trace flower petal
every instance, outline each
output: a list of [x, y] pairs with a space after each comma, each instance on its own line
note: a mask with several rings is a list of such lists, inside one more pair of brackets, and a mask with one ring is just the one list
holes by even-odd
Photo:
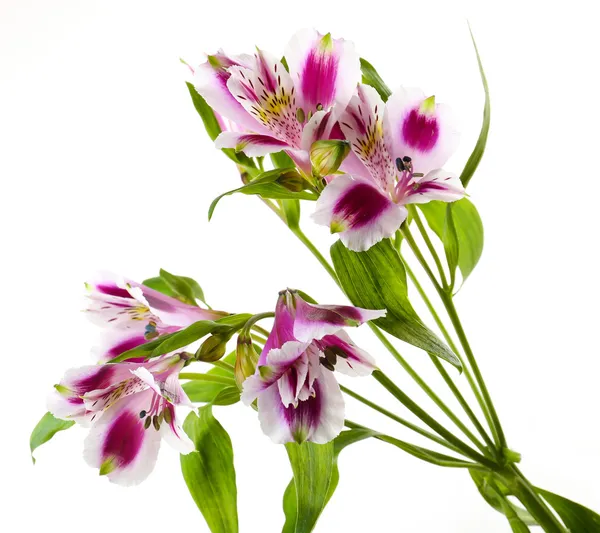
[[287, 143], [268, 135], [253, 134], [249, 133], [223, 132], [215, 139], [215, 146], [220, 149], [225, 148], [233, 148], [237, 152], [243, 152], [250, 157], [256, 157], [278, 152], [287, 147]]
[[450, 109], [444, 105], [435, 103], [434, 97], [427, 98], [421, 89], [409, 88], [402, 88], [392, 94], [386, 104], [385, 117], [385, 125], [386, 135], [391, 139], [392, 145], [391, 153], [393, 160], [407, 156], [411, 158], [415, 172], [426, 173], [432, 170], [441, 168], [455, 150], [458, 143], [458, 136]]
[[276, 443], [296, 442], [301, 443], [307, 441], [323, 444], [335, 438], [343, 429], [345, 410], [343, 397], [337, 381], [331, 372], [326, 371], [313, 383], [314, 395], [304, 401], [299, 401], [297, 408], [292, 405], [285, 407], [282, 402], [278, 387], [274, 384], [261, 393], [258, 398], [259, 420], [263, 431]]
[[295, 296], [296, 314], [294, 324], [294, 334], [300, 340], [307, 342], [338, 332], [344, 327], [354, 327], [386, 315], [385, 310], [371, 310], [350, 306], [320, 305], [310, 304], [297, 295]]
[[352, 43], [341, 39], [332, 39], [331, 34], [323, 35], [312, 29], [304, 29], [295, 34], [286, 48], [285, 55], [292, 79], [298, 91], [299, 104], [302, 108], [305, 115], [309, 117], [319, 111], [326, 110], [335, 105], [337, 109], [337, 115], [345, 108], [353, 94], [357, 84], [361, 78], [359, 57]]
[[255, 374], [244, 381], [241, 399], [246, 405], [250, 405], [259, 394], [271, 385], [279, 380], [294, 364], [303, 354], [307, 348], [309, 343], [305, 343], [296, 341], [288, 341], [280, 348], [273, 348], [267, 353], [266, 360], [266, 364], [261, 365], [260, 360]]
[[148, 341], [145, 335], [144, 323], [139, 323], [139, 327], [132, 329], [115, 329], [103, 330], [99, 342], [92, 349], [92, 354], [98, 363], [104, 363], [120, 355], [126, 351], [136, 347]]
[[319, 343], [324, 350], [331, 349], [336, 356], [335, 370], [347, 375], [354, 376], [367, 376], [371, 374], [376, 367], [374, 358], [369, 354], [354, 344], [347, 333], [344, 331], [340, 331], [334, 335], [328, 335], [322, 338]]
[[419, 178], [413, 178], [404, 189], [403, 197], [400, 201], [404, 204], [413, 203], [426, 203], [433, 200], [440, 200], [446, 202], [452, 202], [462, 198], [467, 194], [460, 180], [457, 176], [442, 169], [438, 169], [430, 172], [424, 176]]
[[289, 74], [280, 62], [268, 53], [258, 50], [254, 68], [233, 67], [229, 70], [231, 76], [227, 84], [230, 91], [242, 106], [275, 137], [295, 149], [300, 147], [303, 120], [297, 113], [295, 89]]
[[209, 56], [209, 60], [198, 67], [195, 71], [193, 83], [197, 91], [215, 112], [232, 121], [242, 129], [259, 133], [266, 133], [266, 129], [245, 110], [231, 93], [228, 88], [227, 83], [231, 75], [229, 69], [234, 66], [240, 66], [251, 68], [254, 64], [254, 58], [250, 56], [230, 57], [220, 49], [216, 54]]
[[312, 217], [317, 224], [329, 226], [332, 232], [340, 233], [340, 238], [347, 247], [354, 251], [364, 251], [383, 239], [392, 237], [406, 218], [407, 212], [405, 208], [396, 204], [376, 186], [369, 182], [362, 179], [355, 179], [348, 175], [342, 175], [333, 179], [325, 188], [316, 204], [316, 209]]
[[148, 408], [153, 394], [149, 389], [147, 392], [125, 397], [108, 409], [103, 414], [92, 427], [84, 445], [84, 458], [90, 466], [100, 469], [100, 474], [106, 474], [111, 481], [121, 485], [136, 485], [148, 477], [153, 468], [157, 458], [161, 437], [160, 433], [151, 426], [147, 429], [144, 428], [144, 421], [139, 415], [141, 410]]
[[388, 191], [394, 180], [396, 173], [395, 165], [389, 153], [389, 147], [384, 136], [383, 120], [384, 114], [384, 104], [376, 90], [368, 85], [359, 84], [357, 93], [352, 99], [341, 117], [339, 123], [341, 129], [346, 139], [350, 142], [353, 152], [368, 170], [370, 174], [382, 190]]
[[168, 409], [170, 414], [169, 423], [166, 418], [160, 426], [160, 436], [172, 447], [181, 454], [186, 455], [195, 450], [195, 445], [184, 431], [176, 417], [175, 409], [173, 405], [169, 405], [164, 409]]

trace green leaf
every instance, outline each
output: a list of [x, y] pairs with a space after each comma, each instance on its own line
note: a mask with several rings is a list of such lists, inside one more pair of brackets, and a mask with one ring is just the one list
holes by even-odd
[[471, 29], [469, 28], [476, 55], [480, 73], [485, 95], [482, 126], [480, 132], [477, 142], [460, 176], [461, 181], [465, 187], [467, 187], [477, 168], [481, 160], [485, 150], [487, 142], [490, 125], [490, 103], [489, 88], [477, 46]]
[[204, 124], [206, 131], [213, 142], [221, 132], [221, 128], [211, 107], [206, 102], [202, 96], [197, 92], [192, 83], [186, 81], [186, 85], [190, 94], [194, 107], [200, 116]]
[[419, 204], [419, 208], [423, 213], [429, 226], [440, 239], [444, 245], [453, 280], [457, 265], [461, 272], [463, 283], [473, 271], [482, 254], [484, 241], [484, 233], [482, 221], [474, 204], [467, 197], [449, 204], [441, 201], [433, 201], [426, 204]]
[[409, 302], [405, 268], [399, 256], [388, 238], [364, 252], [354, 252], [349, 250], [339, 241], [332, 246], [331, 254], [335, 269], [345, 292], [354, 305], [369, 309], [387, 309], [386, 317], [375, 320], [375, 324], [396, 337], [443, 359], [460, 369], [461, 365], [455, 354], [431, 331], [424, 325]]
[[180, 331], [163, 335], [159, 338], [126, 351], [109, 361], [109, 363], [117, 363], [132, 358], [144, 357], [151, 358], [185, 347], [210, 333], [221, 333], [237, 331], [241, 328], [252, 315], [250, 314], [238, 314], [224, 317], [215, 321], [205, 320], [196, 322], [184, 329]]
[[[359, 428], [343, 431], [339, 436], [334, 439], [333, 467], [330, 484], [325, 499], [325, 505], [329, 502], [339, 482], [339, 477], [338, 458], [341, 451], [348, 445], [373, 436], [376, 433], [368, 429]], [[297, 515], [297, 502], [295, 481], [293, 477], [284, 493], [283, 504], [284, 511], [286, 518], [282, 533], [295, 533], [296, 529]]]
[[233, 450], [230, 438], [226, 431], [212, 414], [212, 407], [208, 405], [200, 408], [197, 415], [194, 411], [188, 415], [184, 423], [183, 428], [195, 445], [195, 451], [180, 457], [182, 473], [191, 495], [204, 517], [212, 533], [238, 533], [237, 495], [236, 478], [233, 460]]
[[391, 94], [391, 91], [380, 76], [374, 67], [369, 62], [362, 58], [361, 57], [360, 63], [362, 74], [362, 83], [369, 85], [376, 89], [383, 101], [386, 102]]
[[[209, 403], [213, 403], [220, 405], [215, 401], [221, 392], [231, 387], [226, 384], [207, 381], [196, 380], [192, 380], [183, 384], [182, 387], [192, 402]], [[206, 372], [207, 375], [232, 378], [232, 374], [226, 370], [219, 367], [214, 367]], [[234, 350], [221, 360], [232, 365], [235, 363], [236, 354]]]
[[572, 533], [596, 533], [600, 532], [600, 515], [589, 509], [575, 502], [548, 491], [540, 489], [536, 489], [539, 494], [551, 505]]
[[214, 199], [210, 206], [208, 216], [210, 220], [218, 203], [223, 197], [238, 193], [249, 195], [259, 195], [264, 198], [275, 199], [292, 199], [317, 200], [316, 194], [312, 192], [304, 190], [292, 190], [284, 184], [286, 179], [294, 177], [295, 181], [299, 180], [303, 180], [295, 168], [278, 168], [263, 173], [258, 176], [251, 182], [239, 188], [224, 193]]
[[[198, 282], [191, 278], [172, 274], [161, 268], [160, 273], [160, 277], [151, 279], [145, 281], [149, 281], [156, 287], [160, 287], [165, 288], [176, 298], [185, 303], [192, 305], [196, 305], [196, 298], [206, 304], [204, 293]], [[154, 289], [163, 292], [160, 288]]]
[[61, 420], [56, 418], [48, 411], [40, 420], [32, 432], [30, 439], [30, 450], [33, 463], [35, 464], [36, 460], [33, 454], [34, 450], [54, 437], [56, 433], [63, 431], [73, 426], [76, 422]]
[[212, 402], [213, 405], [225, 406], [232, 405], [240, 401], [241, 397], [241, 392], [237, 385], [233, 385], [227, 387], [219, 392]]
[[334, 473], [334, 441], [324, 444], [315, 444], [307, 441], [302, 444], [290, 443], [286, 445], [294, 476], [292, 482], [284, 494], [284, 512], [287, 518], [281, 533], [308, 533], [313, 530], [319, 517], [331, 495], [330, 488]]
[[[185, 82], [191, 97], [194, 106], [201, 118], [207, 133], [213, 142], [222, 131], [214, 112], [201, 95], [197, 92], [192, 83]], [[237, 153], [232, 149], [223, 149], [222, 151], [232, 160], [238, 164], [251, 171], [256, 171], [254, 162], [243, 153]]]

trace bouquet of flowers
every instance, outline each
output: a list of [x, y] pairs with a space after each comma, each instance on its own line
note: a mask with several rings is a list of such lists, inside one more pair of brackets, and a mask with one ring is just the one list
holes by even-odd
[[[520, 455], [510, 447], [455, 305], [455, 295], [477, 264], [483, 248], [483, 225], [467, 190], [485, 150], [490, 120], [488, 87], [479, 55], [475, 49], [485, 95], [482, 129], [472, 153], [459, 175], [443, 168], [459, 141], [450, 109], [416, 87], [390, 90], [369, 62], [361, 58], [351, 42], [309, 29], [294, 34], [281, 58], [258, 48], [253, 55], [231, 56], [220, 50], [196, 68], [188, 65], [191, 81], [187, 84], [193, 104], [213, 142], [238, 168], [242, 184], [210, 203], [209, 219], [223, 198], [236, 193], [258, 197], [319, 262], [345, 296], [333, 304], [317, 302], [306, 288], [285, 288], [273, 297], [274, 308], [257, 314], [213, 310], [196, 280], [164, 271], [140, 283], [109, 274], [100, 274], [87, 282], [87, 316], [102, 329], [101, 342], [94, 348], [95, 364], [69, 369], [54, 387], [48, 401], [48, 410], [30, 436], [32, 450], [77, 423], [90, 428], [84, 446], [84, 460], [114, 483], [131, 486], [144, 480], [152, 471], [163, 438], [181, 454], [181, 470], [192, 497], [213, 533], [238, 533], [237, 497], [232, 442], [211, 408], [243, 402], [272, 442], [286, 446], [293, 476], [283, 496], [284, 533], [310, 533], [339, 483], [338, 457], [344, 448], [364, 439], [378, 439], [415, 458], [441, 467], [465, 470], [489, 506], [504, 515], [513, 532], [528, 532], [533, 525], [554, 533], [600, 532], [600, 516], [579, 504], [533, 485], [519, 469]], [[417, 347], [457, 400], [452, 409], [399, 351], [397, 340]], [[350, 397], [394, 421], [409, 436], [404, 440], [369, 427], [369, 420], [351, 421], [345, 416], [345, 397]], [[397, 401], [398, 415], [338, 382], [339, 374], [369, 379]], [[436, 412], [428, 412], [377, 366], [394, 360], [437, 406]], [[325, 256], [301, 231], [301, 208], [309, 211], [312, 222], [327, 228], [339, 238]], [[363, 325], [370, 329], [383, 348], [376, 358], [354, 343], [348, 331]], [[407, 293], [411, 283], [429, 311], [441, 339], [415, 311]], [[405, 258], [408, 253], [420, 266], [437, 296], [432, 302]], [[428, 447], [411, 443], [410, 434], [429, 441]], [[206, 372], [193, 371], [199, 361], [213, 366]], [[470, 388], [477, 403], [470, 405], [463, 391]], [[447, 330], [438, 303], [454, 330]], [[181, 424], [181, 410], [191, 410]], [[418, 423], [403, 418], [408, 412]]]

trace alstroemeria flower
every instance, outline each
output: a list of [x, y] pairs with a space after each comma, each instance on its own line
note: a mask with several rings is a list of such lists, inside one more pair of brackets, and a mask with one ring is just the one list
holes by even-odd
[[350, 42], [308, 29], [299, 32], [292, 38], [285, 51], [289, 72], [277, 58], [259, 49], [254, 56], [227, 57], [221, 50], [195, 70], [194, 84], [197, 90], [217, 113], [231, 120], [246, 131], [242, 132], [225, 131], [216, 140], [217, 148], [233, 148], [252, 157], [285, 150], [303, 170], [310, 172], [310, 164], [307, 153], [314, 141], [328, 136], [339, 114], [349, 102], [360, 79], [360, 65], [358, 55]]
[[392, 94], [385, 106], [376, 90], [362, 83], [338, 122], [353, 151], [368, 171], [360, 176], [343, 175], [334, 178], [320, 195], [313, 218], [317, 223], [328, 226], [333, 233], [339, 233], [342, 241], [351, 250], [364, 251], [383, 239], [393, 236], [407, 216], [406, 204], [428, 202], [432, 200], [451, 202], [461, 198], [466, 194], [458, 177], [440, 168], [456, 148], [457, 136], [448, 109], [442, 104], [436, 104], [434, 97], [427, 97], [419, 89], [402, 89]]
[[87, 315], [95, 323], [105, 328], [98, 346], [93, 350], [98, 361], [105, 362], [114, 358], [126, 351], [166, 333], [172, 333], [201, 320], [214, 320], [224, 317], [226, 313], [209, 310], [187, 304], [141, 284], [107, 275], [99, 275], [97, 279], [87, 283], [88, 297]]
[[348, 306], [313, 305], [305, 301], [295, 291], [287, 290], [281, 293], [276, 306], [274, 325], [258, 361], [256, 373], [243, 382], [242, 401], [249, 405], [257, 398], [259, 418], [263, 432], [277, 443], [312, 441], [316, 443], [324, 443], [333, 439], [341, 432], [344, 422], [344, 400], [333, 371], [355, 376], [368, 376], [375, 367], [374, 359], [366, 352], [356, 346], [342, 328], [361, 324], [385, 315], [385, 311], [369, 310]]
[[178, 375], [186, 361], [180, 354], [161, 357], [145, 363], [124, 363], [87, 366], [69, 370], [48, 400], [48, 408], [57, 418], [87, 422], [91, 422], [92, 426], [85, 442], [84, 456], [88, 464], [98, 469], [113, 482], [124, 485], [136, 484], [144, 480], [151, 472], [156, 461], [161, 439], [164, 439], [183, 455], [193, 451], [194, 445], [183, 431], [176, 417], [175, 405], [193, 406], [179, 383]]

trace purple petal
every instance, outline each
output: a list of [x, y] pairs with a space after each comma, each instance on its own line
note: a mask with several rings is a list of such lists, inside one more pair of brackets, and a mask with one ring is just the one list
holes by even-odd
[[384, 238], [392, 237], [405, 219], [407, 215], [406, 209], [395, 204], [390, 197], [373, 184], [361, 179], [355, 179], [347, 175], [342, 175], [333, 179], [323, 191], [317, 203], [313, 218], [317, 224], [329, 226], [332, 232], [339, 233], [342, 241], [350, 249], [354, 251], [364, 251]]

